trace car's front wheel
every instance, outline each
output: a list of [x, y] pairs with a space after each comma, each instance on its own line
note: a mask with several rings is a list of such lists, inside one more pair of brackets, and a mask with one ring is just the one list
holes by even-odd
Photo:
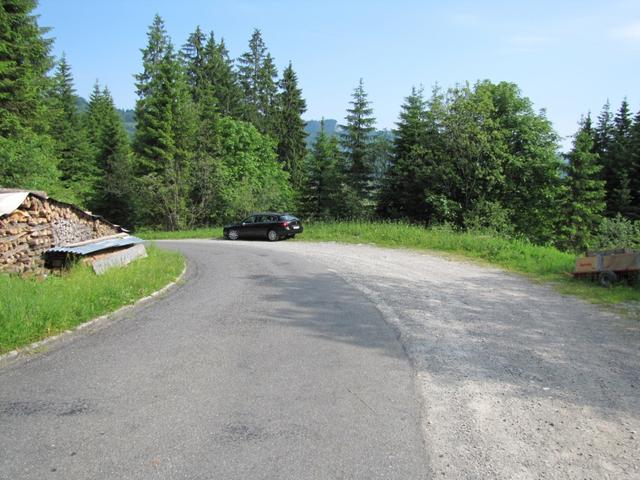
[[228, 231], [227, 238], [230, 240], [236, 240], [239, 238], [239, 234], [238, 230], [232, 229]]
[[278, 240], [278, 236], [277, 232], [273, 230], [269, 230], [269, 231], [267, 234], [267, 236], [268, 240], [273, 242], [274, 241]]

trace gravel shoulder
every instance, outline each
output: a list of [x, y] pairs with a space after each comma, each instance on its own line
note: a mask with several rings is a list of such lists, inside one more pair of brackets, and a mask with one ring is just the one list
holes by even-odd
[[640, 325], [637, 320], [621, 317], [504, 271], [409, 251], [384, 249], [365, 245], [283, 242], [268, 245], [260, 242], [236, 242], [235, 248], [253, 247], [295, 254], [322, 265], [365, 294], [396, 330], [415, 368], [418, 386], [423, 402], [423, 424], [431, 470], [437, 478], [474, 478], [529, 479], [547, 478], [640, 479]]

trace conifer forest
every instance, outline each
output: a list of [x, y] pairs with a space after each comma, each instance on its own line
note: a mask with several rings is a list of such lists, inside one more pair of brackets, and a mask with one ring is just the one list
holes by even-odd
[[53, 198], [73, 202], [124, 226], [174, 230], [222, 224], [254, 211], [279, 210], [294, 212], [304, 219], [388, 219], [426, 225], [448, 224], [457, 229], [479, 229], [572, 251], [585, 251], [621, 237], [637, 238], [640, 233], [640, 112], [635, 113], [626, 100], [614, 106], [604, 99], [602, 111], [576, 119], [577, 130], [569, 153], [560, 153], [560, 138], [543, 111], [537, 111], [516, 84], [483, 80], [428, 90], [415, 86], [398, 107], [397, 125], [392, 132], [376, 130], [375, 107], [367, 95], [365, 79], [356, 83], [337, 132], [327, 132], [323, 121], [312, 141], [308, 141], [305, 121], [306, 103], [293, 64], [279, 71], [259, 29], [255, 29], [241, 57], [231, 58], [223, 37], [196, 27], [180, 46], [170, 38], [160, 15], [152, 20], [136, 77], [135, 133], [129, 136], [107, 85], [96, 83], [85, 108], [79, 108], [79, 96], [74, 87], [72, 58], [52, 58], [52, 41], [34, 13], [36, 0], [5, 0], [0, 5], [0, 186], [47, 191]]

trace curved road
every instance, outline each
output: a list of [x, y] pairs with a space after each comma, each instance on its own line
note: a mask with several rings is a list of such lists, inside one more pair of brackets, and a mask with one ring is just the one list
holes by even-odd
[[0, 479], [7, 479], [342, 479], [416, 479], [428, 477], [413, 371], [398, 339], [376, 308], [359, 292], [327, 269], [286, 253], [255, 248], [231, 248], [223, 242], [183, 242], [164, 245], [181, 250], [189, 258], [189, 269], [183, 285], [152, 304], [128, 311], [119, 319], [88, 335], [81, 334], [40, 356], [0, 369]]
[[54, 344], [49, 351], [0, 369], [0, 478], [314, 479], [435, 478], [478, 479], [640, 479], [640, 321], [621, 317], [503, 271], [430, 255], [358, 245], [246, 242], [181, 241], [161, 243], [186, 253], [190, 267], [183, 284], [155, 302], [132, 309], [94, 330]]

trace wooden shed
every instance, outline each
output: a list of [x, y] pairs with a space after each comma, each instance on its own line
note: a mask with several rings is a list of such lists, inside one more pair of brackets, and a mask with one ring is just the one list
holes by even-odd
[[22, 273], [42, 270], [45, 266], [44, 253], [49, 249], [66, 246], [126, 233], [125, 229], [74, 205], [58, 201], [49, 197], [45, 192], [0, 188], [0, 272]]

